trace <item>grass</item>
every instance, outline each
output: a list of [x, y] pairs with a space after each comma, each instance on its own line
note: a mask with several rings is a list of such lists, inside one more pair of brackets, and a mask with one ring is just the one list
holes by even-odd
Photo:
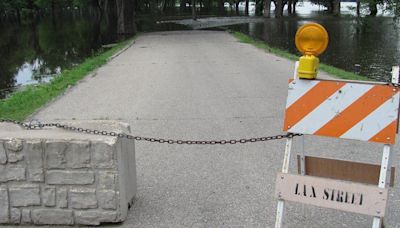
[[80, 64], [68, 70], [64, 70], [60, 75], [56, 77], [48, 84], [30, 85], [25, 87], [21, 90], [14, 93], [9, 97], [3, 100], [0, 100], [0, 119], [10, 119], [22, 121], [39, 109], [41, 107], [51, 101], [65, 92], [67, 88], [76, 84], [80, 80], [93, 71], [108, 62], [109, 59], [116, 53], [132, 42], [133, 38], [117, 44], [117, 45], [110, 49], [87, 59]]
[[[236, 31], [232, 32], [233, 36], [237, 38], [240, 42], [250, 44], [256, 47], [267, 51], [268, 52], [291, 60], [296, 61], [298, 60], [300, 56], [295, 55], [283, 50], [276, 48], [270, 46], [264, 42], [259, 40], [257, 40], [245, 34], [240, 32]], [[340, 69], [323, 63], [321, 63], [320, 66], [320, 70], [324, 71], [329, 74], [338, 78], [350, 80], [360, 80], [364, 81], [373, 80], [361, 75], [360, 75]]]

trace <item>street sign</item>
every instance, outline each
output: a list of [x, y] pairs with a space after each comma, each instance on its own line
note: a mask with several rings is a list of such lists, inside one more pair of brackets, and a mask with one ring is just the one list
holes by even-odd
[[387, 189], [383, 189], [376, 186], [333, 180], [316, 177], [296, 175], [292, 174], [278, 173], [276, 181], [276, 190], [275, 194], [278, 199], [302, 203], [322, 207], [329, 208], [373, 216], [380, 217], [384, 217], [388, 193]]

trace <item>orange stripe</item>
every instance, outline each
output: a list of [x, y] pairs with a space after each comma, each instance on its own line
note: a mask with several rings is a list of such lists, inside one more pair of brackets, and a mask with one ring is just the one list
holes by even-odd
[[338, 90], [346, 84], [342, 82], [337, 82], [321, 81], [313, 87], [306, 93], [289, 107], [286, 109], [284, 125], [284, 131], [286, 131], [297, 123], [312, 111]]
[[326, 136], [339, 137], [350, 129], [355, 125], [366, 117], [394, 95], [393, 89], [387, 86], [374, 86], [362, 96], [354, 102], [344, 110], [327, 123], [324, 126], [314, 133], [314, 135], [322, 135]]
[[383, 143], [388, 144], [394, 144], [395, 142], [396, 131], [398, 122], [396, 121], [398, 120], [395, 120], [392, 122], [381, 131], [375, 135], [370, 139], [367, 141]]

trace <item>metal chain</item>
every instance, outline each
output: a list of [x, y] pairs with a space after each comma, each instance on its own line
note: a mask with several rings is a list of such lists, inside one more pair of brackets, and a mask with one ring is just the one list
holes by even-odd
[[113, 132], [96, 130], [77, 127], [70, 126], [57, 123], [42, 123], [38, 121], [32, 121], [28, 123], [24, 123], [19, 121], [6, 119], [0, 119], [0, 123], [10, 123], [18, 125], [28, 130], [41, 129], [44, 127], [53, 127], [60, 128], [65, 130], [84, 133], [97, 135], [110, 136], [121, 138], [133, 139], [139, 141], [155, 142], [160, 143], [176, 144], [197, 145], [214, 145], [235, 144], [240, 143], [242, 144], [247, 143], [262, 142], [266, 141], [282, 139], [287, 138], [292, 138], [296, 136], [300, 136], [303, 134], [290, 133], [279, 135], [263, 137], [255, 138], [242, 139], [220, 140], [181, 140], [169, 139], [155, 138], [136, 136], [129, 135], [129, 134]]

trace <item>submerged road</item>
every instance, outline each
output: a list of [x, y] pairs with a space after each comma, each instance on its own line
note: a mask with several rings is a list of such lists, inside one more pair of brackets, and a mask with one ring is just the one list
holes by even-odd
[[[294, 62], [266, 53], [250, 45], [241, 43], [228, 33], [215, 31], [180, 31], [151, 33], [139, 36], [134, 45], [92, 75], [87, 77], [65, 95], [37, 113], [33, 118], [41, 120], [73, 119], [105, 119], [118, 120], [129, 123], [132, 129], [132, 134], [151, 137], [181, 139], [217, 139], [246, 138], [268, 136], [282, 133], [283, 117], [288, 80], [293, 74]], [[137, 179], [138, 189], [137, 199], [129, 213], [127, 221], [120, 225], [124, 227], [274, 227], [277, 200], [274, 198], [275, 176], [281, 170], [285, 140], [278, 140], [269, 142], [234, 145], [203, 146], [197, 145], [166, 145], [136, 142]], [[285, 227], [371, 227], [372, 217], [289, 203], [286, 212]], [[382, 146], [354, 141], [312, 137], [308, 136], [305, 140], [306, 154], [376, 163], [380, 163]], [[385, 222], [389, 227], [400, 227], [400, 179], [396, 176], [396, 187], [390, 191], [390, 199]], [[295, 172], [296, 166], [293, 159], [289, 172]], [[398, 153], [394, 156], [393, 165], [398, 164], [399, 157]], [[395, 145], [395, 152], [399, 151], [399, 146]], [[293, 148], [298, 149], [298, 141]]]

